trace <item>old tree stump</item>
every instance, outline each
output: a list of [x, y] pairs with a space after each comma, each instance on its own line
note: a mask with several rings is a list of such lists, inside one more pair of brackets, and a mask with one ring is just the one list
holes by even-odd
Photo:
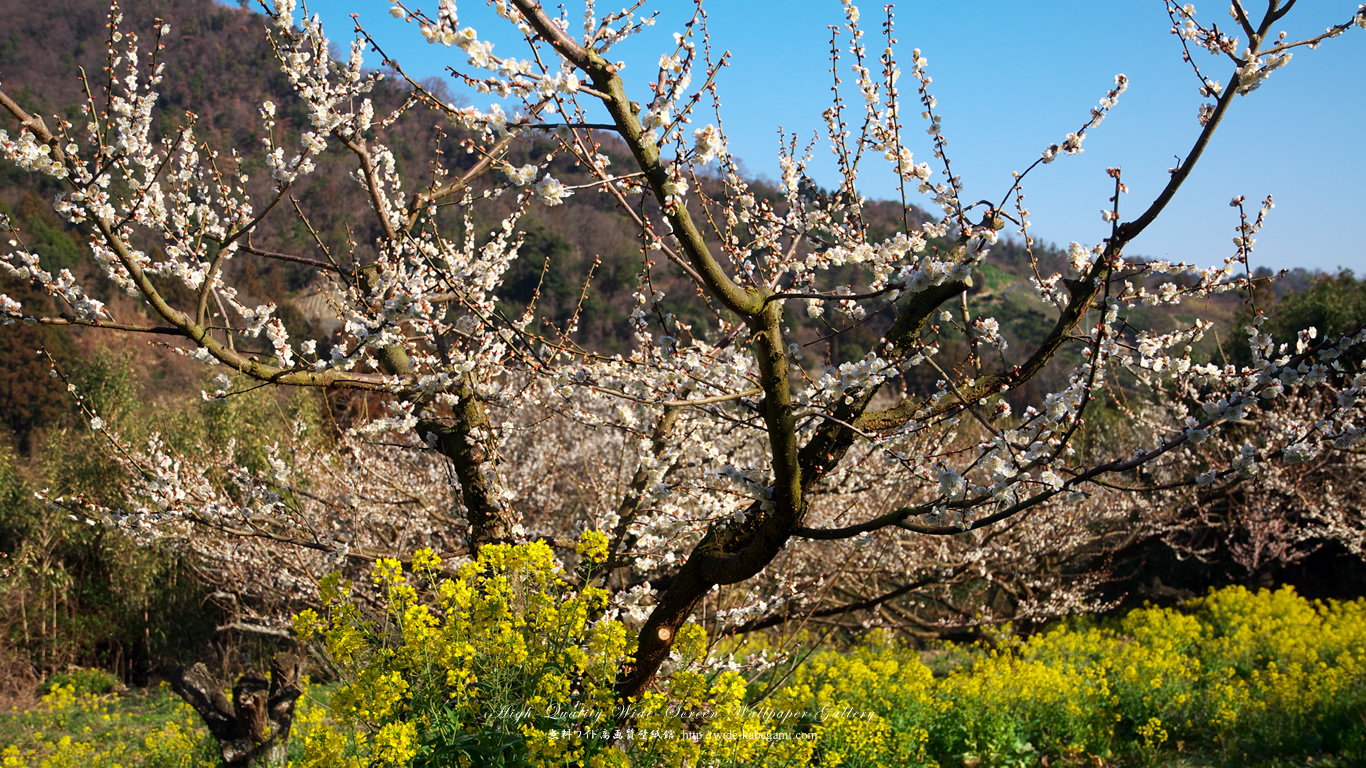
[[284, 764], [295, 704], [301, 693], [297, 683], [302, 669], [302, 658], [291, 654], [281, 654], [273, 658], [269, 680], [252, 674], [241, 676], [233, 687], [231, 701], [224, 692], [225, 685], [211, 675], [203, 663], [176, 669], [169, 678], [173, 690], [196, 710], [219, 745], [224, 765], [229, 767], [258, 765], [275, 766]]

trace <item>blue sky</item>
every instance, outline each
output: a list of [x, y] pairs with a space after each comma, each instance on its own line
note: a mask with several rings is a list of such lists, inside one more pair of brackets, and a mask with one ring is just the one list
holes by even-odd
[[[1046, 4], [961, 0], [954, 2], [906, 2], [897, 7], [897, 52], [906, 61], [917, 46], [927, 58], [954, 172], [964, 179], [966, 199], [1001, 199], [1013, 170], [1023, 170], [1047, 146], [1079, 127], [1119, 73], [1129, 76], [1129, 88], [1105, 122], [1089, 134], [1083, 152], [1032, 172], [1025, 189], [1035, 237], [1046, 242], [1095, 244], [1109, 232], [1099, 214], [1112, 190], [1105, 168], [1120, 165], [1130, 192], [1121, 203], [1121, 214], [1136, 215], [1161, 188], [1177, 155], [1184, 156], [1197, 134], [1198, 82], [1185, 62], [1161, 0], [1062, 0]], [[1232, 254], [1237, 217], [1228, 200], [1245, 194], [1251, 204], [1272, 193], [1277, 205], [1256, 243], [1254, 266], [1366, 270], [1361, 193], [1366, 167], [1361, 144], [1366, 111], [1366, 31], [1356, 29], [1313, 50], [1301, 49], [1257, 91], [1236, 101], [1205, 157], [1168, 210], [1129, 250], [1130, 254], [1214, 265]], [[730, 146], [753, 174], [777, 178], [778, 127], [810, 141], [830, 100], [829, 25], [843, 21], [838, 0], [714, 0], [706, 5], [714, 50], [730, 50], [733, 59], [718, 80]], [[425, 43], [415, 28], [390, 17], [388, 1], [311, 3], [341, 49], [350, 38], [352, 12], [413, 75], [439, 75], [447, 64], [464, 65], [463, 53]], [[631, 96], [647, 101], [659, 54], [673, 48], [671, 36], [692, 14], [691, 2], [655, 0], [661, 19], [650, 32], [615, 49]], [[1351, 17], [1357, 2], [1305, 0], [1280, 25], [1296, 40]], [[496, 43], [496, 54], [525, 57], [526, 44], [482, 3], [461, 3], [459, 22]], [[881, 3], [861, 5], [867, 43], [875, 55], [881, 48]], [[811, 176], [825, 187], [838, 183], [827, 144], [818, 142]], [[890, 175], [862, 177], [862, 192], [871, 199], [896, 197]], [[905, 136], [918, 161], [933, 161], [923, 124], [913, 123]], [[1232, 25], [1222, 1], [1196, 5], [1201, 22]], [[1227, 84], [1232, 69], [1217, 58], [1201, 55], [1208, 76]], [[904, 100], [915, 97], [908, 63], [901, 82]], [[569, 14], [576, 30], [582, 7], [574, 3]], [[489, 97], [470, 94], [472, 103], [486, 107]], [[919, 105], [907, 103], [906, 114], [919, 115]]]

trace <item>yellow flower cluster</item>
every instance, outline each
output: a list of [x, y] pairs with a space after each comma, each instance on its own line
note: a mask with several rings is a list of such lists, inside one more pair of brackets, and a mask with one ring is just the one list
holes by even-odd
[[44, 696], [35, 708], [11, 715], [6, 729], [18, 738], [0, 752], [0, 768], [131, 768], [135, 766], [154, 766], [158, 768], [214, 768], [218, 763], [212, 743], [193, 710], [179, 701], [173, 705], [171, 717], [156, 725], [150, 725], [118, 704], [118, 696], [78, 691], [74, 685], [56, 685]]
[[[1244, 764], [1253, 754], [1296, 756], [1326, 752], [1349, 758], [1366, 757], [1366, 739], [1354, 717], [1366, 708], [1366, 602], [1313, 604], [1288, 591], [1222, 590], [1181, 610], [1144, 608], [1115, 624], [1063, 626], [1027, 639], [998, 638], [994, 646], [967, 651], [967, 661], [936, 679], [916, 652], [877, 632], [849, 650], [817, 649], [800, 663], [753, 682], [709, 660], [708, 636], [692, 623], [679, 630], [665, 675], [640, 701], [615, 701], [612, 687], [621, 665], [629, 663], [627, 632], [619, 622], [603, 618], [608, 596], [594, 587], [572, 588], [546, 544], [535, 544], [490, 547], [445, 579], [438, 558], [425, 550], [414, 555], [411, 575], [396, 560], [379, 561], [371, 575], [387, 599], [384, 615], [364, 620], [340, 579], [328, 581], [326, 619], [307, 611], [296, 620], [301, 635], [318, 637], [345, 681], [333, 696], [330, 719], [302, 728], [307, 765], [476, 765], [497, 760], [538, 766], [809, 765], [841, 766], [938, 765], [940, 760], [988, 765], [1113, 761], [1150, 762], [1163, 751], [1197, 752], [1221, 764]], [[582, 570], [606, 558], [606, 538], [591, 531], [578, 542]]]
[[[548, 546], [540, 542], [517, 546], [488, 546], [447, 579], [438, 556], [426, 549], [415, 553], [409, 575], [398, 560], [378, 560], [371, 575], [385, 598], [384, 614], [367, 619], [349, 597], [349, 585], [334, 576], [325, 581], [326, 618], [308, 610], [296, 617], [296, 630], [305, 638], [318, 637], [345, 683], [331, 696], [331, 727], [312, 730], [304, 740], [305, 766], [442, 764], [471, 765], [496, 757], [559, 765], [613, 752], [608, 739], [589, 734], [616, 725], [612, 687], [627, 652], [627, 632], [618, 622], [602, 619], [609, 595], [597, 587], [571, 588]], [[579, 549], [588, 562], [606, 556], [606, 538], [592, 531], [581, 539]]]
[[[380, 561], [371, 573], [387, 602], [382, 612], [366, 617], [338, 576], [325, 582], [326, 609], [300, 613], [295, 626], [324, 649], [343, 680], [324, 699], [309, 685], [296, 713], [291, 766], [473, 766], [489, 764], [607, 768], [633, 766], [891, 766], [1065, 764], [1162, 764], [1165, 758], [1226, 766], [1279, 765], [1322, 756], [1326, 764], [1366, 764], [1366, 601], [1315, 604], [1286, 589], [1256, 593], [1233, 587], [1177, 609], [1140, 608], [1116, 623], [1063, 625], [1025, 640], [997, 636], [991, 646], [949, 651], [959, 664], [933, 675], [919, 653], [878, 632], [849, 649], [818, 647], [794, 664], [776, 667], [752, 682], [720, 663], [704, 629], [691, 623], [680, 629], [662, 678], [640, 701], [616, 701], [612, 683], [630, 657], [626, 628], [605, 616], [606, 595], [595, 587], [573, 587], [546, 545], [492, 546], [448, 576], [434, 553], [417, 552], [408, 571], [398, 561]], [[148, 727], [102, 697], [59, 684], [32, 711], [9, 716], [0, 735], [18, 734], [0, 753], [0, 768], [197, 768], [215, 764], [213, 746], [187, 705], [177, 705], [170, 720]], [[581, 570], [604, 550], [593, 536], [580, 540]]]
[[605, 533], [595, 530], [589, 530], [584, 533], [576, 547], [577, 554], [594, 563], [601, 563], [605, 561], [609, 553], [610, 541]]
[[[324, 582], [325, 615], [306, 610], [295, 619], [300, 635], [320, 642], [344, 681], [331, 697], [330, 719], [300, 725], [305, 766], [477, 765], [499, 761], [537, 766], [721, 765], [808, 765], [823, 734], [865, 755], [923, 757], [924, 732], [909, 740], [889, 729], [894, 699], [923, 689], [924, 679], [908, 676], [889, 691], [881, 713], [860, 719], [834, 713], [841, 691], [870, 684], [899, 667], [890, 644], [868, 655], [860, 677], [843, 676], [817, 700], [785, 692], [781, 709], [749, 705], [747, 682], [737, 671], [710, 668], [708, 635], [699, 625], [685, 624], [678, 632], [665, 676], [638, 701], [617, 701], [613, 688], [621, 667], [630, 661], [627, 629], [606, 616], [608, 593], [593, 586], [572, 586], [547, 545], [538, 542], [516, 546], [487, 546], [447, 578], [433, 552], [416, 552], [408, 573], [397, 560], [380, 560], [370, 574], [386, 599], [382, 615], [366, 618], [349, 597], [349, 585], [334, 576]], [[589, 531], [578, 542], [581, 575], [606, 559], [609, 540], [598, 531]], [[802, 681], [822, 675], [800, 671]]]
[[1366, 602], [1313, 603], [1286, 589], [1256, 593], [1236, 587], [1214, 592], [1180, 610], [1147, 608], [1130, 612], [1116, 628], [1062, 627], [987, 653], [935, 685], [934, 698], [947, 706], [933, 731], [932, 750], [938, 754], [972, 754], [991, 762], [1038, 751], [1059, 756], [1139, 754], [1165, 748], [1195, 750], [1228, 764], [1244, 764], [1254, 756], [1331, 754], [1366, 757], [1366, 738], [1357, 714], [1366, 709]]
[[934, 764], [927, 756], [928, 733], [921, 725], [924, 713], [933, 710], [931, 673], [914, 652], [909, 652], [889, 636], [877, 631], [865, 642], [846, 651], [820, 650], [795, 669], [787, 681], [769, 700], [768, 709], [789, 719], [807, 738], [782, 740], [784, 764], [805, 765], [818, 755], [821, 765], [862, 766], [906, 765], [913, 766]]

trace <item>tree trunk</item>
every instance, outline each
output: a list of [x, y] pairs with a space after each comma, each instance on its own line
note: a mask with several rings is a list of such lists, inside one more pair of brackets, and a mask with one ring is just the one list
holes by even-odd
[[276, 655], [272, 661], [270, 680], [249, 674], [240, 677], [233, 687], [231, 702], [224, 692], [225, 685], [212, 676], [203, 663], [176, 669], [170, 679], [173, 690], [197, 711], [218, 743], [224, 766], [284, 766], [295, 704], [301, 692], [297, 685], [303, 662], [302, 658], [292, 654]]

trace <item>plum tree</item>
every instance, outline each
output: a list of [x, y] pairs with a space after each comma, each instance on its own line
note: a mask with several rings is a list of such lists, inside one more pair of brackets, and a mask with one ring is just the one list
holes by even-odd
[[[1096, 245], [1071, 244], [1066, 274], [1035, 266], [1030, 282], [1050, 325], [1039, 341], [1021, 350], [970, 291], [1009, 226], [1035, 256], [1022, 190], [1031, 173], [1080, 147], [1127, 89], [1121, 74], [1076, 131], [1050, 145], [992, 201], [967, 202], [950, 167], [925, 57], [911, 51], [912, 96], [904, 101], [888, 9], [885, 54], [868, 52], [857, 6], [843, 1], [853, 75], [824, 116], [842, 176], [835, 191], [816, 190], [796, 149], [784, 153], [778, 194], [757, 191], [728, 151], [717, 92], [723, 60], [712, 56], [700, 3], [646, 84], [625, 80], [608, 51], [652, 22], [639, 6], [602, 15], [589, 3], [581, 26], [531, 0], [494, 0], [498, 14], [527, 38], [529, 58], [501, 56], [443, 0], [433, 14], [396, 2], [392, 5], [428, 42], [461, 50], [466, 85], [499, 98], [487, 108], [460, 105], [414, 78], [360, 29], [345, 61], [335, 61], [319, 20], [297, 17], [294, 0], [266, 5], [269, 38], [302, 110], [288, 111], [262, 95], [262, 147], [216, 151], [197, 139], [195, 119], [159, 120], [157, 90], [166, 75], [156, 55], [170, 25], [159, 24], [147, 49], [111, 10], [107, 81], [90, 83], [81, 121], [47, 120], [0, 93], [18, 128], [0, 138], [8, 162], [63, 185], [54, 210], [89, 239], [89, 264], [55, 272], [16, 228], [0, 265], [59, 301], [63, 311], [46, 315], [0, 295], [6, 320], [156, 335], [218, 372], [204, 398], [220, 401], [256, 385], [362, 391], [386, 409], [333, 441], [303, 423], [254, 467], [224, 443], [177, 452], [159, 437], [135, 446], [110, 433], [111, 456], [130, 470], [129, 503], [118, 510], [55, 497], [51, 502], [142, 536], [178, 537], [243, 594], [305, 594], [328, 567], [430, 543], [452, 554], [535, 535], [562, 542], [588, 526], [611, 535], [604, 581], [615, 590], [615, 610], [638, 621], [639, 643], [618, 689], [633, 696], [650, 683], [684, 621], [706, 601], [719, 628], [747, 629], [864, 611], [923, 630], [934, 622], [896, 605], [910, 598], [935, 602], [940, 620], [972, 623], [1000, 605], [971, 608], [954, 602], [964, 583], [985, 583], [1014, 616], [1063, 612], [1085, 604], [1089, 582], [1070, 578], [1065, 564], [1105, 549], [1143, 525], [1160, 527], [1163, 499], [1359, 444], [1362, 378], [1338, 362], [1366, 333], [1274, 339], [1249, 323], [1250, 365], [1201, 362], [1192, 351], [1210, 325], [1201, 318], [1175, 330], [1142, 327], [1141, 310], [1249, 288], [1248, 255], [1272, 200], [1242, 215], [1235, 253], [1213, 268], [1127, 257], [1124, 249], [1171, 204], [1232, 107], [1301, 48], [1366, 25], [1362, 8], [1314, 38], [1290, 42], [1270, 30], [1295, 4], [1269, 0], [1259, 18], [1234, 0], [1231, 26], [1202, 25], [1190, 5], [1166, 7], [1207, 100], [1188, 148], [1157, 196], [1131, 210], [1121, 169], [1110, 168], [1109, 235]], [[536, 327], [536, 294], [512, 307], [502, 291], [523, 244], [520, 216], [589, 192], [610, 196], [641, 237], [625, 355], [588, 348], [575, 339], [579, 311], [558, 327]], [[303, 181], [330, 152], [349, 155], [372, 220], [341, 250], [311, 228]], [[291, 332], [280, 315], [287, 296], [252, 296], [238, 284], [241, 262], [284, 260], [324, 287], [332, 334]], [[871, 231], [858, 185], [859, 167], [886, 161], [908, 197], [923, 196], [936, 215], [888, 234]], [[807, 359], [793, 329], [801, 315], [883, 323], [874, 348], [839, 366]], [[422, 172], [401, 172], [386, 137], [396, 123], [438, 113], [465, 155], [440, 149]], [[370, 47], [409, 93], [395, 109], [370, 98], [385, 74], [362, 67]], [[262, 242], [263, 221], [295, 216], [305, 244]], [[95, 286], [113, 286], [140, 302], [143, 317], [116, 318]], [[1049, 365], [1068, 367], [1061, 388], [1018, 402]], [[929, 160], [917, 162], [906, 134], [917, 110], [930, 137]], [[1233, 70], [1223, 85], [1193, 64], [1202, 49]], [[1099, 418], [1109, 386], [1143, 394], [1119, 401], [1122, 418]], [[911, 386], [914, 369], [931, 369], [932, 387]], [[542, 154], [512, 162], [525, 145]]]

